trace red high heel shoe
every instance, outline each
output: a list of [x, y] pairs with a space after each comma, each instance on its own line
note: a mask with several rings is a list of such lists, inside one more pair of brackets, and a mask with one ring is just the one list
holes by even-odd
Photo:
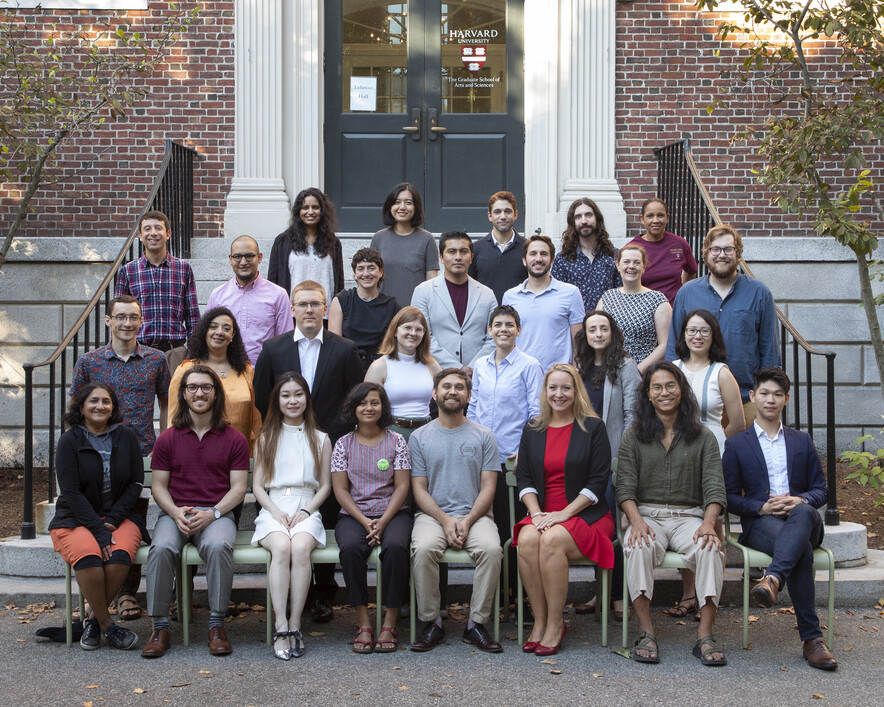
[[535, 655], [544, 657], [554, 655], [559, 651], [566, 634], [567, 634], [567, 625], [563, 623], [563, 628], [561, 636], [557, 644], [551, 647], [538, 644], [534, 651]]
[[534, 653], [536, 649], [541, 643], [538, 641], [528, 641], [522, 645], [522, 649], [524, 653]]

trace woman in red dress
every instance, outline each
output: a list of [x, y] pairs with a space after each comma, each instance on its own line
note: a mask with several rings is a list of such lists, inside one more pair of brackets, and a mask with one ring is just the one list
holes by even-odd
[[615, 528], [613, 519], [605, 498], [605, 492], [611, 472], [611, 452], [605, 426], [593, 409], [577, 370], [569, 364], [556, 363], [545, 374], [540, 402], [540, 415], [526, 424], [520, 443], [516, 472], [519, 494], [530, 514], [514, 527], [514, 545], [519, 545], [519, 570], [535, 619], [534, 627], [523, 647], [524, 652], [544, 656], [552, 655], [559, 650], [567, 630], [563, 620], [563, 611], [567, 597], [569, 560], [590, 558], [603, 568], [613, 568], [614, 552], [612, 544]]

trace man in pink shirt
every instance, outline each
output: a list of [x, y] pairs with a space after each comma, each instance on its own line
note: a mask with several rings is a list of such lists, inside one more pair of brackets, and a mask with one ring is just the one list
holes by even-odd
[[261, 276], [257, 268], [264, 258], [255, 239], [244, 235], [234, 240], [228, 257], [235, 277], [212, 291], [207, 304], [207, 311], [217, 307], [227, 307], [234, 314], [240, 329], [248, 356], [254, 367], [263, 344], [267, 339], [292, 331], [294, 327], [288, 293], [282, 288]]

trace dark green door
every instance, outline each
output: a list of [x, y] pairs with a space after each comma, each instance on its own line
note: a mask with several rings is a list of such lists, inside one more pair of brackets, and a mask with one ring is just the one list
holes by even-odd
[[337, 206], [342, 231], [371, 232], [381, 227], [381, 205], [389, 189], [399, 181], [411, 181], [422, 192], [427, 228], [434, 231], [458, 230], [488, 231], [487, 198], [498, 189], [513, 191], [521, 205], [524, 201], [523, 146], [524, 142], [521, 19], [522, 4], [513, 0], [414, 1], [406, 3], [385, 3], [374, 0], [337, 0], [326, 4], [326, 190]]

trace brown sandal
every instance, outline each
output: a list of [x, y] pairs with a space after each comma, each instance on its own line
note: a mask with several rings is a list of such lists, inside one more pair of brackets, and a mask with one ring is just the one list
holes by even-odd
[[699, 611], [699, 607], [696, 596], [681, 599], [675, 606], [663, 610], [663, 615], [674, 618], [683, 618], [690, 614], [695, 614]]
[[398, 636], [398, 631], [395, 627], [381, 626], [381, 633], [387, 631], [391, 633], [393, 639], [387, 640], [382, 640], [379, 638], [374, 645], [374, 651], [378, 653], [393, 653], [397, 651], [399, 643]]
[[135, 597], [131, 595], [120, 595], [117, 602], [117, 614], [122, 621], [131, 621], [140, 619], [142, 615], [142, 610]]
[[[375, 651], [374, 636], [373, 629], [370, 627], [360, 627], [356, 626], [356, 635], [352, 638], [350, 642], [353, 652], [359, 654], [369, 654]], [[359, 636], [366, 633], [371, 637], [371, 641], [366, 641], [359, 639]]]

